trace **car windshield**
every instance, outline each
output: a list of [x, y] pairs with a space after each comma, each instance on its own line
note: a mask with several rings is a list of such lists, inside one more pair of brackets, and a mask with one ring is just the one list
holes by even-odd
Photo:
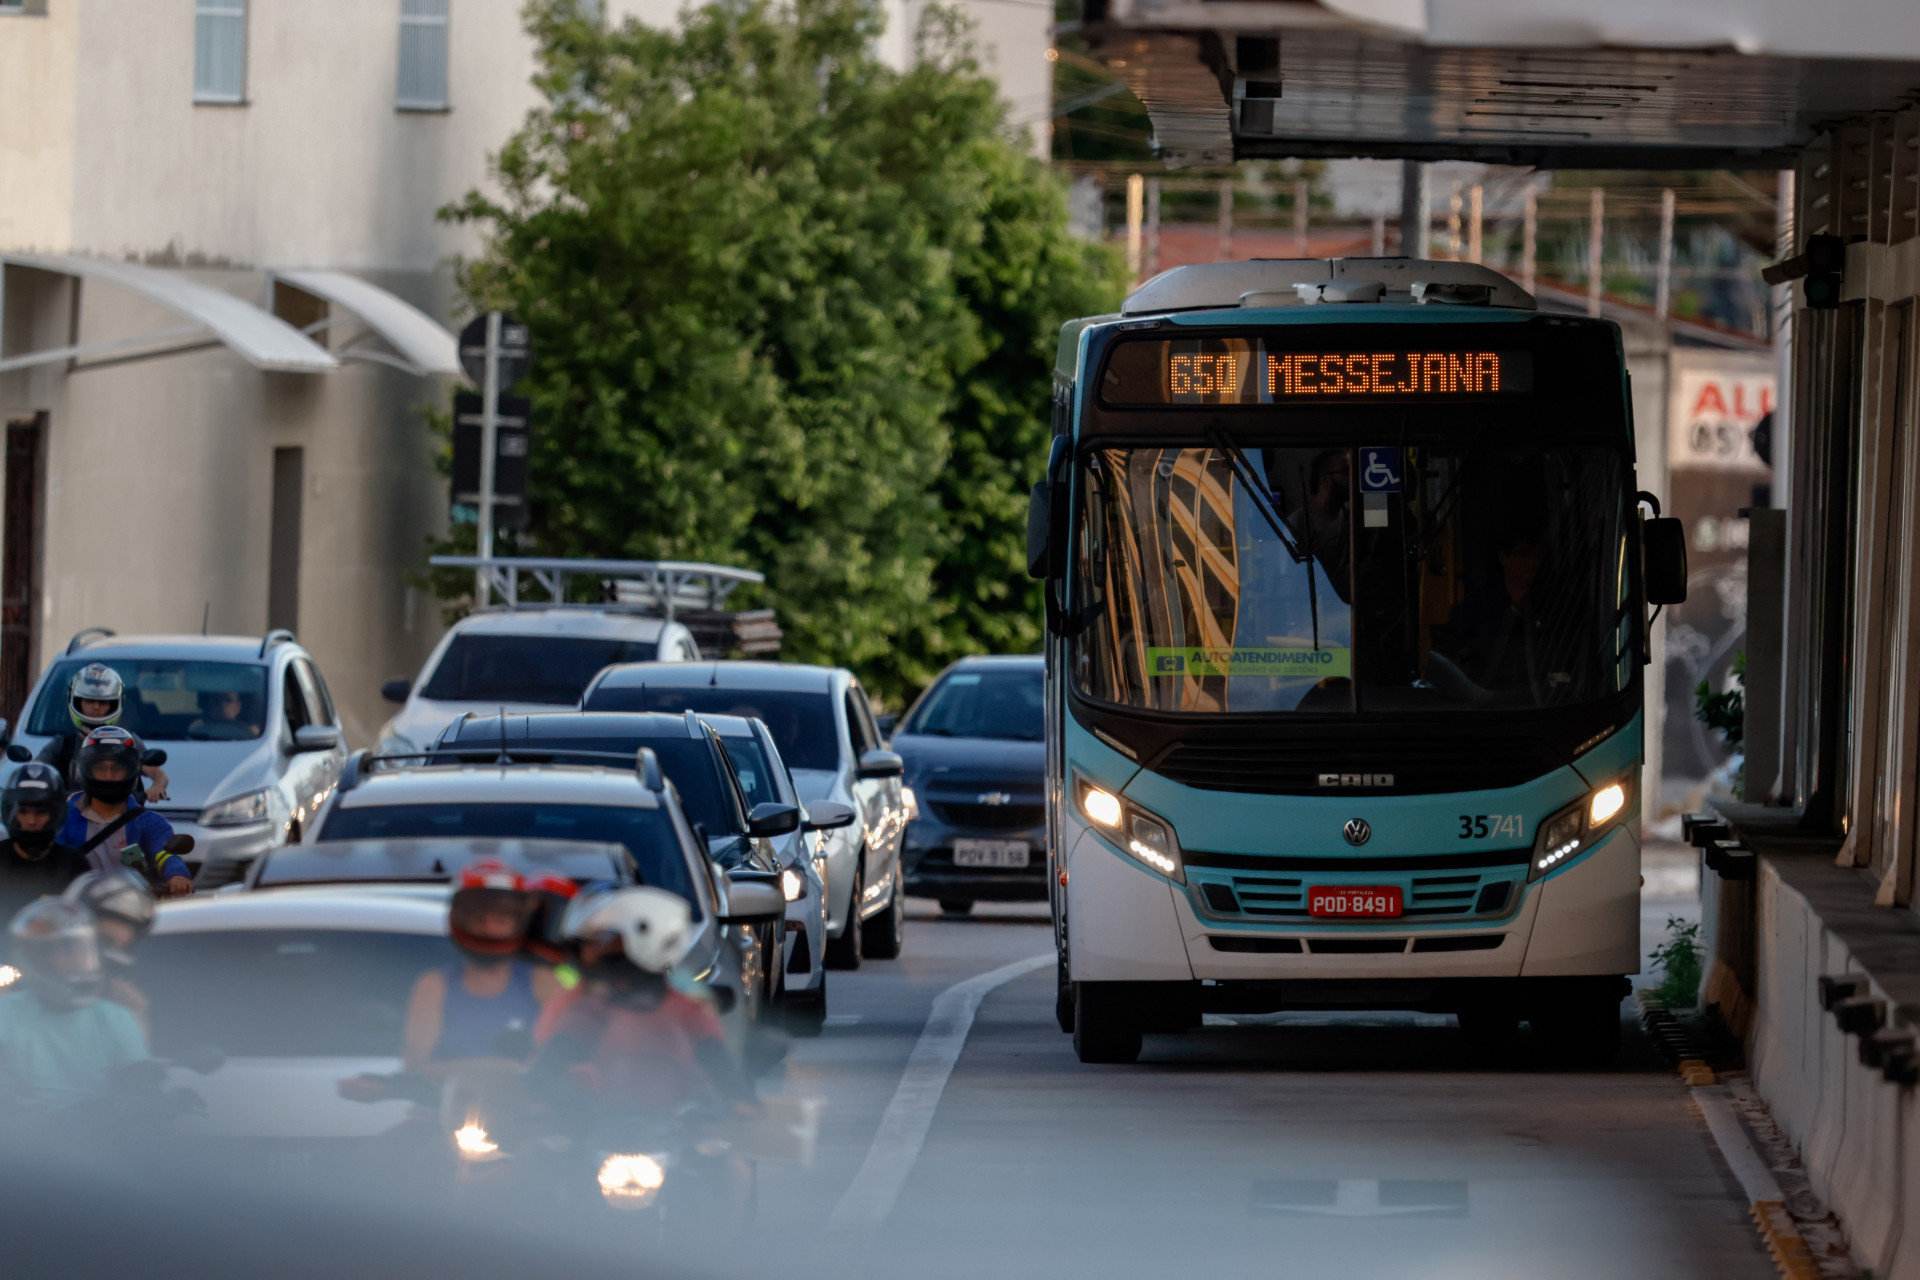
[[705, 686], [701, 687], [643, 686], [600, 687], [582, 709], [592, 711], [631, 711], [686, 712], [759, 718], [767, 725], [782, 757], [790, 769], [838, 770], [840, 758], [832, 700], [825, 693], [750, 690]]
[[159, 1057], [182, 1056], [213, 1047], [231, 1056], [267, 1057], [354, 1056], [399, 1057], [409, 996], [418, 977], [430, 970], [460, 963], [458, 954], [445, 936], [346, 930], [234, 930], [217, 932], [160, 934], [143, 941], [139, 954], [141, 988], [148, 998], [153, 1051]]
[[318, 836], [319, 841], [421, 837], [554, 839], [623, 844], [634, 856], [640, 881], [683, 897], [699, 909], [685, 853], [667, 813], [657, 809], [607, 805], [548, 803], [472, 803], [335, 806]]
[[739, 780], [749, 808], [764, 803], [785, 803], [770, 764], [759, 741], [753, 738], [723, 737], [722, 741]]
[[260, 738], [266, 723], [267, 668], [263, 664], [168, 659], [104, 658], [65, 661], [51, 669], [27, 724], [28, 734], [52, 736], [76, 730], [69, 707], [68, 689], [74, 673], [95, 662], [103, 662], [121, 676], [125, 688], [120, 725], [148, 742], [175, 740], [244, 740]]
[[985, 666], [948, 672], [923, 698], [897, 732], [905, 734], [1029, 741], [1041, 741], [1044, 733], [1042, 668], [1037, 664], [1014, 666]]
[[1626, 689], [1633, 674], [1636, 626], [1629, 604], [1624, 469], [1615, 448], [1529, 441], [1516, 424], [1488, 420], [1447, 440], [1390, 447], [1109, 448], [1091, 456], [1078, 552], [1079, 605], [1091, 619], [1072, 645], [1072, 679], [1088, 697], [1135, 708], [1185, 712], [1367, 712], [1546, 707], [1589, 701]]
[[710, 835], [744, 833], [734, 805], [729, 803], [708, 743], [704, 739], [601, 735], [576, 738], [539, 738], [514, 748], [514, 759], [523, 762], [592, 765], [607, 764], [606, 755], [621, 755], [630, 761], [642, 746], [654, 750], [662, 771], [679, 792], [682, 808], [689, 822], [703, 824]]
[[655, 658], [657, 642], [573, 636], [464, 634], [455, 636], [419, 693], [424, 698], [447, 701], [506, 702], [569, 705], [576, 703], [593, 677], [606, 666]]

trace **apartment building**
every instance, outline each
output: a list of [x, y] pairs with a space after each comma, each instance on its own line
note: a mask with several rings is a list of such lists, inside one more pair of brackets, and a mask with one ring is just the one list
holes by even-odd
[[[474, 231], [437, 221], [440, 206], [487, 180], [487, 160], [533, 105], [532, 54], [516, 0], [0, 0], [0, 422], [7, 431], [0, 524], [0, 715], [13, 716], [38, 670], [78, 631], [255, 633], [291, 627], [321, 660], [353, 741], [367, 743], [386, 713], [376, 691], [383, 678], [414, 671], [441, 631], [438, 606], [407, 584], [428, 536], [444, 528], [447, 498], [422, 413], [458, 381], [451, 258], [476, 247]], [[1006, 83], [1016, 98], [1044, 88], [1047, 11], [982, 0], [987, 62], [1022, 71]], [[614, 1], [607, 16], [668, 24], [680, 9], [668, 0]], [[918, 16], [894, 0], [896, 33]]]

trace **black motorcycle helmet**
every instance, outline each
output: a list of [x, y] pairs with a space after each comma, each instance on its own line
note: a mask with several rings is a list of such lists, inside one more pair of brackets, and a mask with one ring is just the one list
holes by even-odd
[[[38, 760], [23, 765], [13, 774], [4, 791], [0, 791], [0, 822], [6, 826], [15, 848], [29, 859], [36, 860], [44, 857], [53, 844], [61, 823], [65, 804], [65, 778], [53, 765]], [[45, 821], [39, 830], [27, 830], [17, 819], [22, 812], [45, 815]]]
[[86, 908], [48, 896], [28, 905], [15, 915], [8, 926], [12, 958], [23, 974], [29, 988], [51, 1009], [70, 1010], [90, 1005], [103, 991], [105, 980], [95, 922]]
[[124, 803], [132, 794], [139, 777], [145, 752], [140, 739], [125, 729], [114, 726], [104, 726], [87, 733], [76, 754], [73, 771], [82, 790], [88, 797], [110, 804]]

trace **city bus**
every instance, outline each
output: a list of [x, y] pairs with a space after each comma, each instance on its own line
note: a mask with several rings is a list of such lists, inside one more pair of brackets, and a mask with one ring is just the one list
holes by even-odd
[[1685, 598], [1681, 525], [1637, 488], [1629, 393], [1618, 326], [1595, 318], [1545, 314], [1508, 278], [1475, 264], [1398, 259], [1231, 261], [1172, 269], [1141, 286], [1115, 315], [1072, 321], [1061, 332], [1050, 458], [1029, 506], [1028, 570], [1045, 584], [1049, 881], [1058, 958], [1058, 1017], [1083, 1062], [1135, 1061], [1145, 1034], [1189, 1031], [1209, 1013], [1392, 1009], [1452, 1013], [1478, 1046], [1505, 1045], [1524, 1023], [1557, 1059], [1594, 1063], [1617, 1053], [1627, 976], [1638, 972], [1643, 679], [1652, 609]]

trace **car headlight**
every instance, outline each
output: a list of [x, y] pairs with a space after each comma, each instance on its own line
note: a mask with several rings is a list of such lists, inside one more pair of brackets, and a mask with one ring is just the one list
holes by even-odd
[[378, 756], [419, 754], [419, 747], [409, 739], [401, 735], [393, 734], [382, 738], [374, 754]]
[[1107, 839], [1141, 864], [1177, 883], [1185, 883], [1178, 843], [1171, 824], [1146, 810], [1076, 775], [1074, 782], [1080, 810]]
[[454, 1131], [452, 1137], [457, 1151], [462, 1158], [471, 1161], [485, 1161], [498, 1155], [499, 1149], [482, 1125], [471, 1118], [466, 1124]]
[[18, 969], [10, 965], [0, 965], [0, 988], [9, 987], [19, 981], [21, 974]]
[[269, 814], [268, 789], [263, 788], [207, 806], [201, 813], [199, 823], [208, 827], [241, 825], [267, 821]]
[[782, 870], [780, 877], [780, 885], [785, 901], [791, 903], [799, 900], [804, 896], [805, 890], [804, 878], [798, 870], [791, 866]]
[[626, 1209], [641, 1209], [651, 1203], [664, 1184], [665, 1172], [661, 1159], [645, 1154], [613, 1154], [605, 1158], [598, 1172], [598, 1184], [605, 1200], [616, 1207]]
[[1593, 845], [1608, 830], [1615, 826], [1628, 805], [1628, 780], [1622, 779], [1596, 789], [1581, 800], [1549, 817], [1541, 826], [1528, 868], [1528, 881], [1537, 880]]

